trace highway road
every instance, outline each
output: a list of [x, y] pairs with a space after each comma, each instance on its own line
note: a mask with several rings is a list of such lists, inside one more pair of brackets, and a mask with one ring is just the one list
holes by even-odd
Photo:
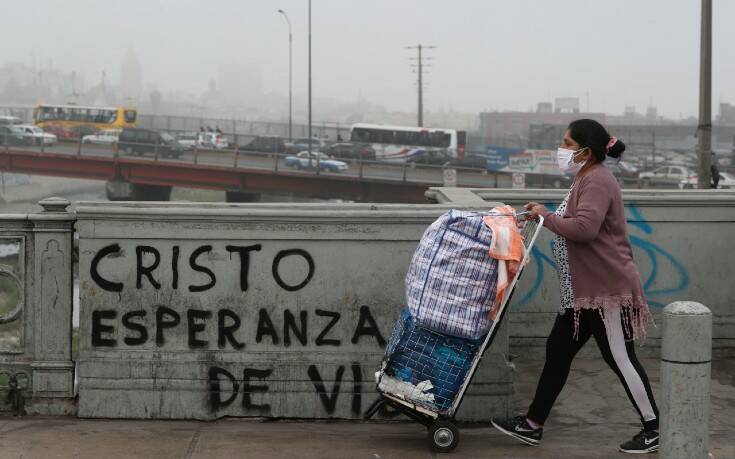
[[[316, 174], [315, 170], [296, 170], [285, 165], [286, 154], [279, 154], [277, 162], [271, 153], [237, 152], [233, 150], [189, 150], [176, 159], [159, 157], [157, 160], [153, 154], [147, 154], [143, 156], [128, 156], [121, 153], [120, 158], [146, 159], [152, 161], [197, 164], [212, 166], [285, 171], [292, 173], [311, 175]], [[336, 173], [320, 171], [324, 175], [338, 174], [353, 177], [357, 180], [361, 178], [383, 180], [417, 182], [439, 186], [443, 185], [444, 169], [440, 166], [414, 164], [410, 165], [368, 161], [364, 161], [361, 168], [358, 160], [347, 160], [350, 169]], [[12, 147], [16, 150], [40, 151], [53, 153], [99, 157], [114, 157], [114, 151], [111, 146], [88, 144], [66, 143], [61, 142], [53, 146]], [[494, 173], [487, 173], [480, 169], [459, 168], [457, 172], [457, 185], [464, 187], [496, 187], [496, 178]], [[508, 174], [497, 174], [497, 187], [510, 187], [512, 183]]]

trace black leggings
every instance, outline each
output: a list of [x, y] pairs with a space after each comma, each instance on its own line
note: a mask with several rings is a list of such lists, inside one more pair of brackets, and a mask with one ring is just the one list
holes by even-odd
[[640, 416], [644, 429], [649, 430], [657, 430], [659, 416], [648, 378], [644, 370], [636, 358], [633, 341], [625, 341], [631, 334], [630, 327], [623, 324], [619, 309], [605, 310], [610, 330], [606, 330], [605, 324], [598, 310], [580, 310], [578, 336], [574, 339], [574, 312], [568, 309], [563, 315], [558, 315], [546, 344], [546, 361], [539, 381], [534, 399], [527, 413], [529, 419], [541, 425], [545, 422], [555, 401], [560, 393], [567, 379], [573, 358], [588, 340], [590, 336], [594, 337], [605, 361], [616, 374], [622, 383], [630, 400]]

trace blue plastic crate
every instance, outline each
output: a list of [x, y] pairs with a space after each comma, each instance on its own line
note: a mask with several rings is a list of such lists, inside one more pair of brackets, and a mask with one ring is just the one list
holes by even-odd
[[406, 397], [411, 401], [433, 411], [444, 413], [451, 407], [459, 390], [463, 383], [474, 358], [482, 342], [482, 338], [475, 340], [464, 339], [441, 334], [418, 325], [408, 310], [404, 308], [386, 348], [384, 374], [393, 378], [416, 386], [423, 381], [429, 380], [433, 387], [426, 392], [433, 395], [434, 402], [430, 403], [418, 398]]

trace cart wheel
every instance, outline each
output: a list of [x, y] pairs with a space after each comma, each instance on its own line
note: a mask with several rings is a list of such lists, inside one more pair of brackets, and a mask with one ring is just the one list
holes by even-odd
[[430, 449], [437, 452], [446, 453], [453, 451], [460, 441], [459, 431], [452, 421], [438, 420], [431, 425], [428, 432], [428, 438]]

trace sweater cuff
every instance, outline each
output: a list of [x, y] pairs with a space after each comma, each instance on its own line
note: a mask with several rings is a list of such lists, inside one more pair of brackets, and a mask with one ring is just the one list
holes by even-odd
[[548, 210], [542, 214], [542, 215], [544, 219], [544, 226], [548, 226], [549, 221], [551, 216], [554, 216], [555, 214], [555, 213], [549, 210]]

